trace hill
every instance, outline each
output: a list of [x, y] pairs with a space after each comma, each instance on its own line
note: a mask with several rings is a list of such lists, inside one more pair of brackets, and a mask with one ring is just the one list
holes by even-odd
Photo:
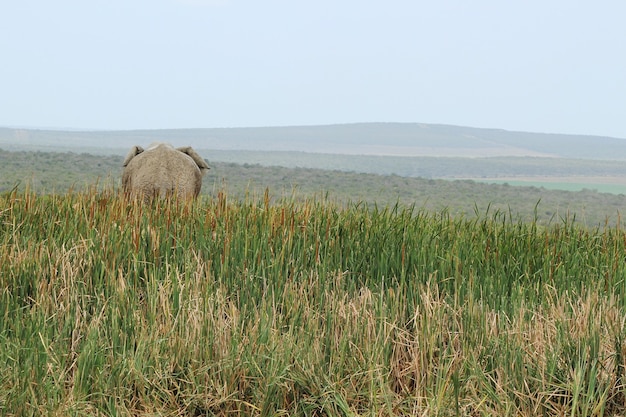
[[288, 151], [333, 154], [399, 156], [489, 157], [498, 156], [535, 156], [569, 158], [626, 160], [626, 140], [607, 137], [536, 133], [444, 125], [412, 123], [357, 123], [339, 125], [237, 128], [219, 128], [113, 131], [70, 131], [0, 128], [0, 147], [8, 149], [89, 151], [95, 153], [104, 149], [121, 153], [136, 144], [148, 144], [154, 141], [164, 141], [179, 145], [191, 145], [198, 149], [211, 150], [243, 150]]

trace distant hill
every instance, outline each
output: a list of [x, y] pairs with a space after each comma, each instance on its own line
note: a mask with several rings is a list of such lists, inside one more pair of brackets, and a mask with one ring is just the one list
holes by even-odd
[[292, 151], [313, 153], [390, 156], [498, 157], [507, 156], [524, 156], [589, 159], [626, 160], [626, 139], [592, 136], [534, 133], [444, 125], [409, 123], [357, 123], [338, 125], [274, 127], [185, 129], [113, 131], [65, 131], [9, 128], [0, 128], [0, 148], [28, 150], [49, 150], [122, 154], [134, 144], [146, 145], [155, 141], [163, 141], [178, 145], [190, 145], [200, 150]]

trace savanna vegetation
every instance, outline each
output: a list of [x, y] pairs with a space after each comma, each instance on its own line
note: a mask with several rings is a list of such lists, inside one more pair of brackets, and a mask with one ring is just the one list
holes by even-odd
[[224, 188], [190, 205], [160, 200], [149, 206], [123, 200], [114, 188], [96, 187], [78, 192], [40, 194], [27, 189], [5, 192], [0, 198], [0, 414], [7, 416], [75, 415], [196, 416], [393, 416], [406, 415], [591, 416], [622, 415], [626, 412], [624, 374], [626, 363], [626, 232], [619, 227], [586, 228], [561, 218], [548, 226], [511, 217], [510, 212], [491, 209], [465, 216], [397, 204], [384, 207], [358, 203], [340, 205], [321, 196], [253, 194], [234, 199]]
[[[50, 415], [190, 415], [625, 415], [625, 234], [619, 221], [626, 197], [589, 190], [570, 192], [521, 187], [304, 168], [287, 168], [249, 163], [212, 162], [200, 202], [186, 206], [164, 201], [141, 207], [118, 196], [121, 155], [0, 151], [0, 414], [9, 416]], [[571, 169], [555, 162], [553, 170]], [[601, 166], [588, 162], [592, 174]]]
[[[338, 204], [365, 202], [370, 207], [400, 204], [434, 212], [446, 210], [453, 215], [473, 216], [476, 211], [482, 213], [488, 209], [506, 212], [512, 217], [545, 225], [567, 219], [589, 227], [618, 224], [620, 211], [626, 206], [626, 195], [601, 193], [589, 188], [577, 192], [553, 190], [536, 187], [484, 184], [468, 180], [448, 180], [392, 175], [382, 175], [299, 167], [284, 167], [288, 161], [269, 159], [262, 153], [239, 152], [239, 159], [254, 161], [263, 156], [264, 164], [208, 161], [211, 169], [204, 179], [203, 194], [214, 198], [221, 189], [226, 188], [232, 198], [242, 199], [248, 194], [261, 194], [268, 188], [274, 197], [290, 196], [295, 191], [299, 198], [323, 197]], [[38, 193], [65, 193], [70, 189], [81, 191], [98, 184], [101, 190], [106, 187], [119, 187], [123, 157], [119, 155], [92, 155], [88, 153], [11, 151], [0, 150], [0, 192], [29, 189]], [[433, 174], [435, 169], [461, 169], [465, 165], [469, 175], [493, 175], [508, 166], [516, 175], [550, 171], [554, 175], [565, 175], [575, 173], [579, 175], [602, 175], [621, 176], [620, 163], [613, 161], [578, 161], [583, 164], [554, 160], [548, 163], [540, 158], [497, 158], [481, 164], [474, 159], [450, 158], [418, 158], [417, 167]], [[216, 152], [216, 158], [224, 159], [235, 158], [235, 154]], [[374, 157], [363, 161], [368, 167], [376, 164]], [[276, 153], [274, 157], [291, 157], [291, 154]], [[342, 163], [361, 159], [344, 158]], [[273, 161], [278, 166], [265, 166]]]

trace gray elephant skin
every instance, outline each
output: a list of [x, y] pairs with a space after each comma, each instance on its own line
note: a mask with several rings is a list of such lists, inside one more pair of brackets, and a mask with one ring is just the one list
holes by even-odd
[[171, 145], [166, 143], [154, 143], [144, 150], [141, 146], [134, 146], [127, 155], [123, 164], [122, 183], [125, 194], [131, 197], [141, 198], [145, 201], [173, 196], [187, 200], [196, 198], [200, 192], [202, 184], [202, 178], [210, 168], [205, 160], [190, 147], [183, 147], [175, 148]]

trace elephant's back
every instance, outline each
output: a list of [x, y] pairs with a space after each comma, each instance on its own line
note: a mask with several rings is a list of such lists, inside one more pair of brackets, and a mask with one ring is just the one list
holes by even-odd
[[139, 193], [149, 196], [165, 196], [169, 194], [175, 194], [187, 196], [195, 196], [200, 192], [201, 171], [191, 157], [171, 148], [160, 146], [143, 152], [132, 159], [128, 164], [123, 175], [123, 184], [133, 193]]

